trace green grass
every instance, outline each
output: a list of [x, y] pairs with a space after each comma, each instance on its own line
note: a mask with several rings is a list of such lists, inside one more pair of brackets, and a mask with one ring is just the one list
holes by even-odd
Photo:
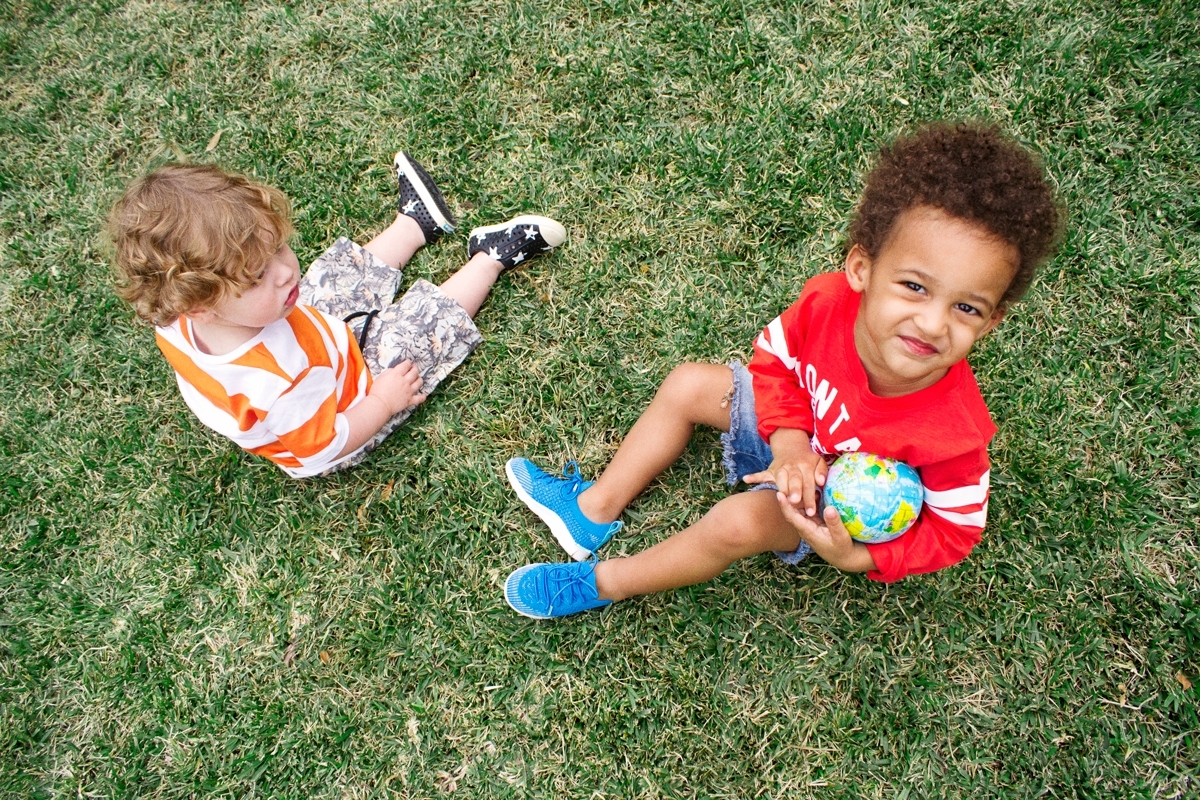
[[[1200, 12], [1194, 2], [960, 0], [954, 3], [629, 0], [227, 3], [14, 2], [0, 20], [0, 789], [2, 797], [1035, 797], [1200, 797], [1200, 790], [1200, 682], [1200, 204]], [[807, 276], [833, 268], [864, 169], [878, 145], [920, 121], [947, 116], [996, 120], [1043, 156], [1071, 214], [1063, 251], [972, 361], [1001, 430], [992, 450], [994, 491], [986, 540], [962, 566], [886, 587], [812, 561], [791, 569], [765, 556], [740, 563], [712, 583], [541, 625], [510, 613], [499, 588], [513, 567], [562, 555], [503, 482], [502, 464], [513, 453], [600, 470], [667, 372], [680, 361], [746, 358], [757, 330], [792, 301]], [[479, 319], [487, 343], [364, 466], [329, 479], [295, 482], [205, 430], [187, 412], [149, 333], [113, 295], [100, 232], [107, 209], [128, 180], [165, 159], [213, 160], [282, 187], [294, 201], [301, 260], [313, 258], [338, 234], [365, 239], [389, 221], [391, 153], [410, 149], [437, 175], [465, 228], [533, 210], [564, 220], [573, 238], [558, 255], [500, 283]], [[635, 551], [688, 523], [724, 494], [715, 435], [702, 433], [682, 460], [635, 503], [611, 552]], [[418, 255], [408, 275], [441, 280], [464, 260], [461, 235]]]

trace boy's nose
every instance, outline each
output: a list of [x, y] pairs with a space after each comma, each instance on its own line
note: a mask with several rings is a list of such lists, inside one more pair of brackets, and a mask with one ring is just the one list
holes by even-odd
[[917, 317], [917, 324], [923, 334], [933, 338], [941, 335], [945, 332], [948, 315], [945, 310], [939, 307], [926, 307]]

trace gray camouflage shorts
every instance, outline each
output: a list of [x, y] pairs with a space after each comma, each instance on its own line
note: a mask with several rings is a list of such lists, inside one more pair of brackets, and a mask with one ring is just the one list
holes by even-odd
[[[339, 238], [326, 252], [312, 263], [300, 282], [298, 302], [341, 319], [360, 312], [378, 312], [372, 316], [360, 316], [349, 323], [355, 338], [360, 337], [363, 325], [371, 319], [361, 350], [373, 376], [405, 360], [411, 360], [422, 377], [422, 392], [428, 395], [482, 342], [482, 337], [469, 314], [454, 300], [426, 280], [417, 280], [398, 302], [392, 303], [402, 275], [349, 239]], [[358, 463], [411, 415], [414, 409], [409, 408], [397, 414], [354, 456], [330, 469], [330, 473]]]

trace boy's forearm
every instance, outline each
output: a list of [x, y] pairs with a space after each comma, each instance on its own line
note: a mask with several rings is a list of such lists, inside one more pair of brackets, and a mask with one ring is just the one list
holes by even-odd
[[778, 428], [771, 434], [769, 443], [771, 448], [773, 459], [778, 462], [793, 462], [797, 456], [812, 454], [810, 434], [802, 429], [784, 428]]
[[828, 563], [840, 570], [847, 572], [861, 573], [876, 570], [876, 565], [867, 546], [856, 541], [848, 552], [826, 554], [821, 552], [824, 547], [813, 546], [814, 551]]
[[386, 403], [379, 398], [368, 394], [363, 400], [343, 413], [349, 425], [350, 432], [346, 443], [337, 458], [340, 458], [353, 452], [361, 447], [380, 430], [392, 415]]

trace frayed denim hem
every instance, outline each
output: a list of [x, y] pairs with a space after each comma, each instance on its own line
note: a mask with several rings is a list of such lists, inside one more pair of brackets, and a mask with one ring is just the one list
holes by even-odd
[[[729, 432], [723, 432], [720, 437], [723, 449], [722, 459], [727, 485], [734, 486], [746, 475], [764, 470], [772, 463], [769, 445], [762, 440], [758, 434], [751, 375], [739, 361], [735, 360], [727, 364], [733, 374], [731, 387], [727, 397], [730, 413]], [[748, 491], [777, 490], [775, 483], [765, 483], [749, 486]]]

